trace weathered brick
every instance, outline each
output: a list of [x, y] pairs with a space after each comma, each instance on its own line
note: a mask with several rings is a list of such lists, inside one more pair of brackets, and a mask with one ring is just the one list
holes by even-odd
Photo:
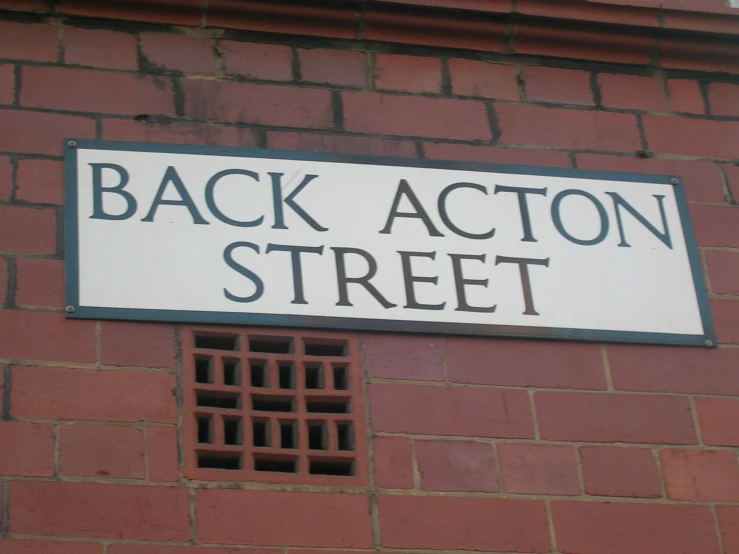
[[728, 206], [700, 205], [690, 205], [691, 218], [694, 224], [696, 240], [699, 246], [722, 247], [739, 247], [739, 208]]
[[732, 198], [736, 199], [739, 198], [739, 164], [735, 163], [736, 164], [724, 164], [722, 167], [727, 180], [729, 189], [730, 189]]
[[65, 307], [65, 288], [64, 261], [39, 258], [26, 258], [18, 257], [16, 261], [16, 304], [24, 306]]
[[[58, 28], [52, 25], [40, 24], [27, 24], [4, 21], [0, 25], [0, 58], [15, 59], [40, 62], [57, 62], [58, 50]], [[33, 40], [27, 39], [33, 36]]]
[[306, 127], [327, 128], [333, 125], [331, 94], [328, 90], [271, 85], [261, 85], [249, 83], [231, 83], [201, 80], [184, 80], [183, 85], [185, 96], [185, 116], [214, 121], [251, 123], [297, 127]]
[[497, 448], [503, 491], [507, 493], [520, 494], [576, 495], [580, 493], [576, 466], [575, 451], [571, 446], [523, 444], [498, 444]]
[[104, 425], [91, 425], [78, 424], [60, 426], [60, 474], [67, 476], [142, 479], [146, 476], [143, 438], [142, 431], [133, 427]]
[[74, 0], [64, 0], [55, 9], [60, 13], [107, 19], [116, 19], [140, 21], [142, 17], [142, 9], [144, 10], [146, 22], [151, 24], [160, 23], [196, 27], [201, 24], [202, 6], [202, 0], [157, 0], [154, 5], [145, 0], [136, 0], [141, 9], [132, 9], [132, 5], [122, 4], [115, 2], [100, 2], [90, 3], [85, 1], [81, 2]]
[[442, 87], [442, 74], [441, 59], [429, 57], [383, 54], [377, 54], [375, 58], [375, 88], [379, 90], [399, 90], [409, 92], [440, 92]]
[[13, 184], [12, 180], [13, 178], [13, 167], [11, 158], [7, 157], [0, 157], [0, 201], [7, 201], [11, 199]]
[[63, 179], [64, 175], [62, 162], [50, 160], [20, 159], [18, 163], [17, 178], [17, 199], [28, 202], [50, 204], [62, 204], [64, 200], [64, 188]]
[[[372, 539], [369, 500], [365, 495], [221, 490], [197, 490], [198, 537], [204, 543], [335, 548], [372, 548]], [[284, 525], [285, 521], [291, 522], [289, 528]], [[336, 520], [343, 523], [339, 526], [335, 525]]]
[[54, 210], [9, 206], [0, 206], [0, 251], [18, 253], [43, 254], [53, 254], [56, 250], [56, 214]]
[[724, 202], [724, 193], [720, 172], [717, 164], [713, 162], [657, 158], [641, 158], [634, 156], [618, 156], [595, 154], [576, 154], [578, 169], [652, 174], [681, 177], [683, 181], [687, 198], [691, 201]]
[[483, 443], [463, 441], [415, 441], [415, 449], [419, 471], [421, 475], [421, 489], [431, 491], [488, 492], [498, 492], [499, 488], [494, 450], [492, 445]]
[[0, 335], [3, 339], [0, 343], [0, 357], [15, 359], [83, 362], [87, 363], [95, 361], [95, 346], [94, 325], [93, 321], [68, 321], [63, 314], [33, 311], [3, 310], [0, 314]]
[[32, 477], [52, 477], [54, 473], [54, 434], [52, 425], [9, 421], [2, 421], [0, 425], [0, 475]]
[[552, 68], [537, 66], [527, 66], [521, 71], [525, 82], [527, 100], [559, 103], [588, 105], [595, 105], [590, 83], [590, 74], [584, 71]]
[[739, 139], [739, 122], [727, 121], [715, 121], [684, 118], [673, 116], [659, 116], [647, 115], [642, 119], [649, 148], [654, 152], [723, 159], [736, 159], [736, 151], [734, 146]]
[[550, 545], [545, 511], [543, 502], [526, 500], [382, 495], [378, 497], [380, 527], [382, 531], [382, 547], [401, 549], [466, 550], [489, 552], [549, 552]]
[[[0, 151], [58, 156], [62, 154], [63, 140], [70, 137], [78, 139], [91, 139], [95, 137], [95, 122], [93, 118], [56, 114], [26, 111], [8, 110], [0, 110], [0, 128], [4, 129], [0, 136]], [[28, 129], [43, 129], [44, 133], [29, 133]]]
[[46, 535], [61, 537], [83, 537], [113, 539], [184, 542], [190, 540], [189, 498], [187, 490], [163, 487], [54, 482], [11, 482], [10, 487], [10, 532], [15, 534]]
[[666, 449], [659, 452], [662, 470], [665, 481], [668, 498], [675, 500], [705, 501], [718, 502], [739, 502], [739, 467], [735, 453], [728, 451], [719, 451], [676, 449]]
[[678, 80], [669, 79], [668, 84], [669, 102], [671, 111], [681, 113], [679, 112], [687, 113], [704, 114], [706, 109], [702, 93], [698, 82], [684, 79]]
[[535, 398], [542, 439], [593, 442], [659, 443], [666, 444], [697, 444], [697, 439], [688, 399], [684, 397], [651, 396], [645, 395], [568, 393], [562, 392], [537, 392]]
[[33, 540], [11, 539], [2, 539], [3, 554], [100, 554], [101, 550], [101, 545], [93, 543], [76, 542], [68, 541]]
[[437, 99], [409, 96], [401, 96], [356, 92], [343, 92], [344, 122], [346, 130], [368, 133], [430, 137], [466, 140], [491, 139], [491, 134], [486, 109], [483, 103], [469, 100], [445, 99]]
[[695, 394], [739, 395], [739, 374], [736, 370], [739, 359], [739, 350], [729, 349], [705, 349], [659, 346], [643, 346], [609, 345], [608, 353], [614, 385], [618, 390], [652, 392], [665, 392]]
[[722, 554], [739, 554], [739, 506], [717, 506], [716, 511], [724, 550]]
[[479, 61], [456, 59], [449, 59], [449, 69], [453, 93], [458, 95], [471, 96], [494, 99], [518, 101], [520, 97], [519, 87], [517, 79], [518, 75], [516, 66], [509, 65], [495, 64]]
[[289, 46], [281, 45], [250, 43], [227, 41], [222, 41], [220, 45], [222, 50], [224, 72], [228, 74], [237, 74], [252, 78], [277, 81], [289, 81], [293, 80], [292, 59], [292, 50]]
[[557, 544], [560, 551], [570, 553], [607, 554], [668, 554], [685, 553], [718, 554], [719, 550], [712, 515], [708, 506], [615, 503], [577, 502], [554, 502], [552, 507]]
[[362, 154], [368, 154], [386, 156], [417, 157], [417, 151], [414, 143], [410, 141], [394, 140], [371, 137], [294, 132], [270, 131], [267, 134], [267, 144], [269, 148], [274, 149], [337, 153]]
[[373, 407], [371, 412], [373, 427], [376, 431], [440, 435], [515, 438], [533, 438], [533, 427], [527, 395], [524, 391], [488, 389], [470, 389], [458, 387], [418, 386], [378, 384], [370, 386], [370, 402]]
[[580, 451], [585, 493], [591, 495], [631, 497], [638, 498], [658, 498], [662, 496], [660, 480], [655, 459], [650, 450], [646, 449], [589, 446], [581, 448]]
[[711, 291], [717, 294], [724, 294], [739, 295], [739, 254], [735, 252], [725, 251], [719, 251], [707, 250], [705, 255]]
[[636, 151], [642, 149], [635, 117], [629, 114], [531, 106], [497, 104], [496, 108], [501, 134], [501, 142], [505, 144], [518, 144], [565, 148], [622, 151]]
[[662, 82], [659, 78], [630, 75], [622, 75], [603, 73], [597, 77], [602, 97], [602, 105], [609, 108], [614, 108], [658, 112], [664, 112], [666, 108], [666, 100]]
[[179, 480], [179, 459], [177, 433], [176, 428], [164, 427], [146, 427], [146, 433], [147, 455], [149, 476], [150, 480], [171, 482]]
[[152, 324], [121, 322], [106, 322], [101, 322], [101, 363], [108, 365], [154, 367], [172, 368], [175, 364], [175, 348], [174, 326], [164, 324]]
[[739, 86], [727, 83], [711, 83], [709, 90], [709, 103], [712, 115], [735, 116], [739, 116]]
[[11, 64], [0, 64], [0, 104], [6, 104], [8, 105], [13, 104], [15, 97], [15, 66]]
[[175, 376], [159, 372], [123, 371], [103, 371], [76, 369], [31, 367], [15, 367], [13, 371], [11, 413], [13, 417], [72, 420], [167, 423], [177, 423], [177, 413], [175, 397]]
[[739, 446], [739, 400], [707, 398], [696, 398], [695, 403], [699, 419], [699, 423], [704, 444], [719, 446]]
[[719, 344], [739, 344], [739, 301], [733, 300], [710, 300], [710, 307]]
[[[182, 554], [183, 552], [187, 554], [244, 554], [243, 548], [214, 547], [210, 546], [205, 547], [197, 546], [175, 546], [142, 544], [111, 544], [108, 548], [108, 554]], [[249, 554], [275, 554], [276, 550], [260, 549], [249, 549]], [[306, 554], [310, 551], [302, 552], [291, 548], [291, 553], [296, 554]]]
[[595, 345], [542, 342], [529, 342], [524, 349], [519, 341], [457, 338], [448, 338], [445, 342], [447, 372], [451, 381], [465, 383], [507, 386], [530, 386], [551, 388], [606, 389], [606, 383], [600, 346]]
[[572, 163], [568, 153], [549, 150], [525, 148], [510, 148], [490, 146], [473, 146], [462, 144], [440, 143], [424, 143], [424, 152], [428, 158], [435, 159], [455, 160], [507, 164], [524, 164], [543, 166], [571, 168]]
[[9, 277], [8, 273], [9, 269], [8, 264], [8, 259], [4, 257], [0, 256], [0, 306], [4, 305], [7, 299], [8, 277]]
[[367, 334], [363, 338], [363, 345], [364, 367], [370, 377], [375, 378], [401, 379], [435, 381], [441, 381], [445, 380], [442, 356], [442, 343], [439, 337], [414, 337], [408, 336]]
[[64, 27], [64, 61], [68, 64], [72, 64], [123, 70], [138, 70], [137, 47], [136, 37], [132, 34], [102, 29], [89, 29], [70, 27]]
[[112, 140], [201, 145], [226, 146], [233, 147], [252, 148], [257, 146], [257, 141], [251, 129], [208, 124], [189, 124], [185, 123], [159, 124], [117, 119], [105, 119], [102, 125], [102, 135], [105, 140]]
[[367, 85], [367, 62], [365, 52], [355, 51], [327, 49], [298, 49], [298, 55], [301, 71], [301, 76], [303, 81], [337, 85], [362, 87]]
[[375, 438], [373, 442], [373, 455], [375, 475], [375, 483], [378, 487], [404, 489], [413, 488], [413, 458], [411, 446], [409, 439], [402, 437], [387, 437], [381, 436]]
[[214, 75], [215, 70], [215, 62], [214, 41], [210, 39], [166, 33], [142, 33], [140, 37], [141, 51], [146, 60], [154, 67], [190, 74]]

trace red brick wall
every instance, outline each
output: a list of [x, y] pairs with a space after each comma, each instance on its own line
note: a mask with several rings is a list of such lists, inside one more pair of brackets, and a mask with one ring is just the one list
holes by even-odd
[[[0, 24], [0, 306], [0, 552], [7, 554], [235, 554], [237, 546], [257, 547], [260, 553], [333, 550], [534, 552], [572, 554], [739, 554], [739, 232], [739, 83], [739, 75], [661, 69], [635, 65], [398, 46], [379, 42], [323, 41], [209, 29], [186, 30], [108, 21], [55, 19], [29, 24], [7, 14]], [[181, 347], [179, 326], [66, 320], [63, 307], [62, 139], [68, 137], [357, 153], [682, 175], [685, 180], [721, 348], [704, 349], [379, 335], [361, 335], [369, 417], [371, 485], [349, 489], [245, 483], [198, 483], [183, 479], [179, 431]]]

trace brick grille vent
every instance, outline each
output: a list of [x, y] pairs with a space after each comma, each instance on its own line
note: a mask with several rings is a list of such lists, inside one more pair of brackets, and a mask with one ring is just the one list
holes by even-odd
[[366, 445], [361, 373], [358, 361], [358, 344], [353, 336], [334, 334], [302, 334], [261, 331], [224, 330], [219, 332], [188, 328], [183, 335], [184, 419], [185, 446], [187, 450], [186, 476], [193, 479], [227, 481], [253, 481], [319, 484], [364, 484], [366, 480]]

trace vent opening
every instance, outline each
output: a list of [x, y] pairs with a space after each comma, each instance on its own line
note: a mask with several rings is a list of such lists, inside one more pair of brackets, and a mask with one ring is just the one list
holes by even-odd
[[310, 460], [309, 465], [309, 473], [315, 475], [325, 475], [346, 476], [350, 476], [354, 475], [354, 465], [352, 461], [348, 460]]
[[269, 375], [268, 368], [265, 361], [250, 361], [250, 370], [251, 386], [258, 388], [267, 388], [269, 385]]
[[198, 452], [197, 457], [197, 462], [198, 468], [209, 469], [234, 470], [238, 470], [242, 469], [242, 458], [241, 454], [216, 453], [208, 452]]
[[195, 358], [195, 381], [198, 383], [202, 383], [206, 384], [213, 383], [213, 373], [212, 369], [213, 361], [212, 357], [200, 356]]
[[249, 339], [249, 351], [257, 353], [280, 354], [288, 354], [293, 351], [292, 344], [293, 340], [289, 337], [267, 337], [251, 336]]
[[295, 389], [294, 369], [292, 364], [286, 364], [282, 363], [278, 365], [279, 373], [279, 389]]
[[295, 412], [295, 404], [292, 398], [277, 397], [271, 396], [258, 396], [252, 395], [252, 405], [254, 411], [279, 412]]
[[206, 407], [226, 409], [240, 409], [241, 398], [239, 394], [235, 393], [232, 394], [220, 392], [206, 391], [198, 391], [196, 395], [196, 405], [202, 407]]
[[195, 348], [198, 349], [219, 350], [234, 351], [238, 350], [238, 335], [204, 334], [197, 334], [195, 337]]
[[348, 368], [343, 366], [333, 366], [334, 390], [349, 390]]
[[295, 422], [281, 422], [280, 424], [281, 448], [286, 449], [294, 449], [298, 447], [297, 427]]
[[241, 382], [240, 364], [239, 360], [233, 359], [223, 359], [223, 381], [224, 385], [233, 386], [239, 386]]
[[337, 431], [338, 449], [341, 451], [354, 451], [354, 437], [352, 424], [348, 422], [337, 422]]
[[308, 399], [306, 404], [307, 408], [307, 412], [312, 413], [341, 414], [346, 414], [350, 412], [349, 401], [345, 400], [314, 400]]
[[314, 450], [328, 450], [328, 436], [325, 422], [308, 422], [308, 431], [309, 449]]
[[212, 416], [208, 415], [201, 415], [196, 417], [197, 423], [197, 442], [203, 444], [208, 444], [213, 443], [214, 438], [213, 435]]
[[255, 420], [252, 422], [253, 434], [253, 446], [258, 447], [269, 447], [271, 443], [270, 423], [269, 420]]
[[255, 471], [264, 472], [297, 473], [297, 459], [279, 458], [255, 456], [254, 461], [254, 467]]
[[305, 353], [306, 356], [320, 356], [324, 357], [328, 356], [333, 357], [343, 357], [347, 356], [348, 349], [348, 345], [347, 341], [326, 339], [306, 338], [304, 343]]
[[229, 445], [240, 445], [243, 443], [243, 439], [241, 427], [241, 418], [224, 418], [224, 444]]
[[305, 388], [313, 390], [324, 388], [323, 367], [319, 364], [310, 364], [305, 366]]

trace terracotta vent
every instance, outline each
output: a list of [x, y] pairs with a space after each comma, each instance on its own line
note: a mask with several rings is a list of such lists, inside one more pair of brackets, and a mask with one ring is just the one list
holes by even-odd
[[318, 333], [292, 333], [269, 330], [209, 330], [186, 327], [183, 335], [184, 441], [187, 451], [186, 474], [189, 478], [202, 480], [359, 485], [367, 483], [365, 417], [357, 339], [349, 335]]

